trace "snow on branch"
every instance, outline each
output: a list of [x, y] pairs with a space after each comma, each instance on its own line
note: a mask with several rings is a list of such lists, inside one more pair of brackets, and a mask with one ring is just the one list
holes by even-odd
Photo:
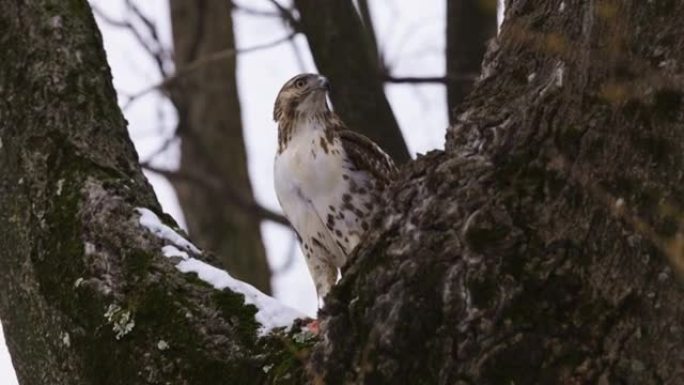
[[172, 244], [184, 250], [189, 251], [195, 254], [201, 254], [201, 251], [197, 247], [180, 235], [174, 230], [161, 222], [157, 215], [149, 209], [143, 208], [137, 208], [136, 210], [140, 215], [140, 219], [139, 221], [141, 225], [149, 230], [159, 238], [169, 241]]
[[188, 254], [202, 254], [199, 249], [171, 228], [161, 222], [158, 216], [150, 210], [145, 208], [135, 208], [140, 215], [139, 224], [160, 238], [168, 242], [162, 249], [163, 256], [180, 258], [180, 262], [176, 263], [176, 268], [183, 273], [195, 273], [202, 280], [219, 290], [228, 289], [233, 292], [243, 294], [245, 299], [245, 303], [253, 305], [258, 309], [254, 319], [261, 325], [258, 335], [263, 336], [275, 328], [284, 327], [290, 329], [295, 319], [307, 317], [303, 314], [282, 304], [275, 299], [261, 292], [253, 286], [234, 278], [228, 273], [209, 264], [192, 257]]

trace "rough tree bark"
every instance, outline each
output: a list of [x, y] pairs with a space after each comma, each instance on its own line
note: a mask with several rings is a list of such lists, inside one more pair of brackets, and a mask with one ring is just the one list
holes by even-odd
[[87, 1], [42, 0], [38, 1], [2, 1], [0, 49], [5, 59], [0, 66], [0, 161], [0, 240], [0, 314], [16, 371], [21, 385], [70, 384], [240, 384], [277, 382], [299, 384], [297, 350], [302, 344], [286, 336], [257, 338], [254, 306], [243, 305], [243, 296], [211, 288], [192, 275], [181, 274], [162, 253], [163, 240], [141, 227], [135, 207], [144, 207], [160, 213], [159, 205], [141, 171], [114, 93], [100, 37]]
[[[221, 181], [245, 200], [254, 201], [247, 168], [247, 159], [242, 130], [240, 107], [235, 74], [236, 66], [235, 56], [231, 56], [224, 61], [210, 64], [175, 80], [171, 88], [171, 98], [179, 113], [179, 134], [182, 140], [179, 172], [207, 180], [217, 179]], [[216, 191], [191, 181], [179, 179], [173, 182], [187, 222], [189, 233], [200, 245], [221, 255], [221, 265], [237, 277], [254, 285], [263, 291], [270, 292], [270, 271], [259, 228], [261, 219], [248, 210], [236, 208], [239, 204], [230, 196], [218, 196]], [[199, 1], [171, 0], [170, 4], [174, 43], [176, 68], [180, 71], [192, 62], [217, 52], [235, 48], [230, 1]]]
[[510, 0], [498, 47], [487, 54], [483, 79], [459, 110], [455, 124], [447, 132], [446, 152], [433, 152], [409, 165], [387, 197], [388, 203], [375, 230], [358, 251], [328, 301], [324, 325], [328, 344], [319, 346], [317, 366], [328, 384], [681, 384], [684, 376], [684, 291], [671, 266], [680, 266], [684, 257], [684, 158], [684, 84], [681, 64], [684, 60], [684, 3], [676, 1], [646, 2], [615, 1]]
[[336, 111], [350, 128], [362, 133], [378, 143], [400, 164], [410, 159], [409, 153], [394, 115], [384, 93], [382, 75], [377, 53], [373, 44], [372, 31], [366, 31], [351, 0], [332, 0], [323, 2], [316, 0], [294, 0], [300, 15], [299, 27], [306, 36], [315, 62], [320, 72], [330, 79], [332, 86], [330, 96]]
[[[85, 3], [42, 0], [30, 3], [2, 2], [0, 49], [10, 58], [0, 65], [3, 96], [0, 109], [1, 166], [5, 175], [0, 186], [0, 263], [0, 315], [6, 323], [8, 342], [22, 384], [265, 383], [302, 383], [300, 362], [306, 363], [314, 384], [679, 384], [684, 373], [684, 290], [671, 265], [681, 267], [684, 256], [682, 229], [684, 124], [683, 83], [680, 64], [684, 58], [684, 4], [674, 1], [638, 3], [612, 1], [524, 0], [510, 2], [498, 46], [487, 54], [483, 79], [459, 109], [458, 120], [448, 131], [445, 151], [436, 151], [408, 164], [386, 196], [387, 204], [374, 229], [354, 255], [321, 314], [322, 339], [310, 350], [285, 336], [256, 340], [251, 306], [241, 306], [241, 296], [208, 288], [191, 277], [180, 275], [159, 252], [163, 242], [138, 227], [134, 206], [159, 209], [135, 162], [135, 157], [116, 106], [98, 35]], [[114, 303], [134, 315], [135, 328], [118, 341], [103, 311]], [[160, 350], [160, 338], [171, 348]]]
[[454, 121], [453, 111], [471, 91], [476, 77], [479, 73], [483, 57], [487, 47], [487, 41], [496, 36], [497, 27], [497, 0], [447, 0], [446, 24], [447, 28], [446, 35], [446, 55], [447, 101], [450, 123]]

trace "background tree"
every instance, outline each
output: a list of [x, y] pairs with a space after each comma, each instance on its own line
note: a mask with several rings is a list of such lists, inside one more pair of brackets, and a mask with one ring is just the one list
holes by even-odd
[[[270, 292], [270, 270], [261, 237], [259, 212], [248, 209], [255, 204], [247, 168], [247, 159], [242, 130], [240, 105], [235, 75], [236, 63], [234, 54], [220, 61], [214, 61], [173, 81], [169, 88], [172, 100], [178, 111], [178, 132], [181, 139], [180, 166], [175, 178], [171, 177], [186, 219], [189, 232], [198, 244], [223, 256], [222, 265], [236, 276], [253, 284], [265, 292]], [[176, 68], [181, 72], [190, 64], [213, 54], [235, 50], [231, 12], [232, 8], [230, 1], [198, 1], [170, 0]], [[226, 189], [214, 189], [207, 186], [212, 179], [215, 184], [226, 186]], [[178, 177], [178, 175], [192, 175], [193, 179]], [[205, 182], [197, 184], [196, 178]]]
[[684, 147], [681, 63], [684, 53], [683, 5], [676, 2], [643, 4], [603, 1], [593, 4], [555, 0], [529, 0], [509, 3], [506, 22], [485, 63], [484, 78], [459, 107], [456, 122], [448, 129], [446, 147], [408, 164], [386, 196], [387, 204], [373, 231], [356, 252], [321, 315], [323, 337], [310, 349], [301, 339], [279, 334], [256, 339], [253, 306], [241, 306], [241, 297], [228, 290], [218, 291], [172, 267], [177, 261], [160, 255], [165, 242], [139, 226], [138, 206], [159, 210], [138, 166], [115, 100], [95, 26], [86, 4], [44, 0], [27, 4], [7, 1], [0, 22], [8, 34], [0, 43], [8, 59], [0, 65], [3, 92], [0, 165], [5, 173], [0, 192], [0, 236], [9, 242], [0, 251], [0, 310], [21, 384], [64, 383], [301, 383], [302, 362], [314, 383], [391, 384], [488, 384], [583, 383], [674, 384], [682, 377], [684, 293], [675, 273], [684, 271], [682, 151]]
[[479, 74], [482, 61], [487, 45], [487, 41], [495, 37], [497, 26], [497, 0], [446, 0], [447, 11], [446, 15], [447, 19], [446, 44], [446, 77], [449, 120], [453, 123], [453, 111], [470, 92], [476, 78]]
[[[352, 2], [348, 0], [335, 0], [323, 2], [312, 0], [295, 0], [294, 3], [300, 15], [298, 26], [306, 36], [313, 56], [319, 71], [329, 77], [333, 85], [330, 94], [336, 111], [350, 128], [360, 132], [382, 145], [383, 149], [397, 161], [402, 164], [410, 158], [408, 151], [391, 108], [384, 93], [382, 74], [383, 70], [378, 57], [374, 34], [370, 17], [366, 17], [364, 25]], [[367, 6], [363, 8], [368, 16]]]

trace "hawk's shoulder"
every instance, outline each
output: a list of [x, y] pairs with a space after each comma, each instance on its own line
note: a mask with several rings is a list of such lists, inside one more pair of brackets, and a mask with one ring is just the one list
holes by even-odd
[[388, 184], [394, 179], [397, 169], [391, 157], [387, 154], [375, 143], [365, 136], [345, 128], [344, 126], [337, 130], [337, 134], [341, 142], [342, 146], [348, 157], [350, 162], [359, 170], [367, 172], [384, 185]]

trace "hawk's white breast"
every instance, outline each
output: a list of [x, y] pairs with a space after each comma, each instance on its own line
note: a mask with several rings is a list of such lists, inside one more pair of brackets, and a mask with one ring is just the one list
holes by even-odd
[[[332, 144], [328, 142], [322, 143], [327, 140], [324, 129], [320, 123], [310, 121], [295, 127], [292, 137], [282, 152], [276, 155], [274, 170], [276, 194], [287, 218], [305, 242], [313, 237], [323, 244], [332, 255], [318, 257], [331, 258], [335, 266], [340, 267], [344, 264], [347, 255], [360, 240], [361, 228], [361, 220], [353, 212], [341, 213], [345, 197], [349, 201], [351, 181], [359, 186], [368, 185], [368, 175], [351, 169], [347, 157], [337, 137]], [[332, 216], [334, 226], [329, 225]], [[364, 202], [358, 201], [357, 205], [362, 206]]]

